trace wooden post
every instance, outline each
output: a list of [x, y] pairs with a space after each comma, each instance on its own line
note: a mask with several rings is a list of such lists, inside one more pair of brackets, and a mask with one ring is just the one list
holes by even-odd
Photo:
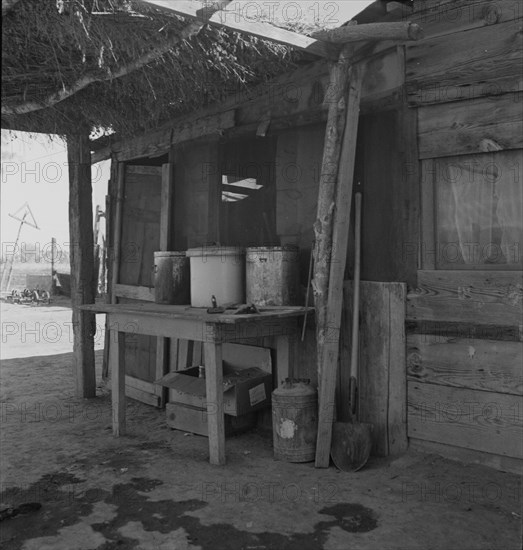
[[76, 393], [78, 397], [95, 397], [96, 391], [94, 347], [95, 317], [93, 313], [79, 310], [80, 305], [94, 303], [95, 294], [94, 287], [93, 225], [92, 204], [91, 163], [88, 134], [76, 135], [67, 136], [67, 143], [69, 174], [69, 221], [70, 243], [71, 287], [72, 321], [73, 327], [73, 363], [76, 379]]
[[331, 69], [329, 86], [327, 90], [325, 100], [329, 105], [321, 173], [319, 185], [317, 216], [314, 226], [315, 239], [314, 260], [314, 275], [312, 285], [314, 297], [318, 348], [318, 381], [321, 377], [322, 351], [322, 345], [325, 340], [327, 297], [330, 259], [332, 244], [332, 217], [334, 208], [336, 184], [343, 131], [345, 123], [345, 105], [344, 100], [348, 84], [349, 68], [348, 56], [352, 50], [345, 48], [340, 55], [339, 60]]
[[[162, 165], [162, 176], [161, 199], [162, 203], [160, 221], [160, 242], [159, 247], [160, 251], [168, 251], [172, 246], [173, 205], [174, 183], [174, 164], [167, 163]], [[169, 338], [160, 337], [157, 337], [156, 360], [156, 368], [155, 377], [158, 379], [168, 372], [169, 342]], [[155, 391], [160, 400], [159, 407], [163, 407], [164, 405], [167, 393], [166, 388], [159, 386], [155, 386]]]
[[346, 262], [353, 183], [362, 76], [362, 68], [357, 65], [352, 65], [349, 72], [349, 90], [347, 102], [345, 130], [341, 142], [341, 158], [337, 167], [334, 215], [329, 217], [332, 229], [332, 249], [328, 266], [328, 293], [325, 310], [325, 317], [319, 321], [324, 324], [317, 329], [321, 332], [321, 340], [318, 338], [319, 376], [319, 413], [318, 433], [315, 467], [328, 467], [329, 463], [332, 429], [332, 423], [334, 419], [334, 404], [336, 380], [336, 370], [338, 361], [343, 295], [343, 281]]
[[[114, 154], [111, 157], [111, 173], [108, 186], [108, 194], [106, 197], [106, 234], [107, 242], [106, 275], [106, 303], [116, 303], [114, 296], [113, 280], [114, 274], [114, 266], [113, 259], [116, 253], [114, 246], [115, 236], [115, 222], [118, 197], [119, 178], [118, 173], [119, 164]], [[109, 376], [110, 329], [108, 320], [106, 318], [105, 330], [104, 351], [102, 371], [102, 378], [105, 382]]]

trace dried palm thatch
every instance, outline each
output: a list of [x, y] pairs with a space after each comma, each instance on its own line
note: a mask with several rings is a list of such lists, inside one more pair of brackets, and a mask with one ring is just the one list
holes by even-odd
[[197, 35], [187, 38], [188, 21], [133, 0], [19, 0], [8, 7], [2, 23], [2, 127], [37, 132], [64, 134], [97, 130], [117, 132], [121, 137], [155, 127], [168, 119], [221, 99], [240, 87], [262, 82], [295, 66], [304, 56], [284, 46], [206, 25]]

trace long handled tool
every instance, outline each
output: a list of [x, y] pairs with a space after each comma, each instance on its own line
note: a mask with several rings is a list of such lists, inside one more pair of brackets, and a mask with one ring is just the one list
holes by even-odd
[[368, 460], [372, 444], [371, 433], [373, 427], [369, 424], [357, 422], [358, 376], [359, 305], [360, 278], [361, 266], [361, 206], [362, 196], [359, 191], [355, 196], [355, 254], [353, 288], [353, 309], [350, 378], [350, 400], [351, 422], [336, 422], [333, 426], [333, 435], [331, 449], [331, 456], [335, 465], [342, 471], [356, 471], [362, 468]]
[[[312, 244], [310, 255], [307, 285], [305, 301], [305, 307], [308, 307], [309, 303], [310, 291], [312, 277], [313, 261], [314, 253], [314, 243]], [[308, 310], [306, 310], [304, 316], [302, 328], [301, 340], [303, 343], [305, 336]]]
[[359, 191], [355, 197], [355, 254], [353, 284], [353, 307], [352, 326], [351, 349], [350, 403], [350, 407], [353, 418], [356, 414], [357, 389], [358, 383], [358, 371], [359, 363], [358, 359], [359, 345], [359, 307], [360, 285], [361, 261], [361, 204], [362, 196]]

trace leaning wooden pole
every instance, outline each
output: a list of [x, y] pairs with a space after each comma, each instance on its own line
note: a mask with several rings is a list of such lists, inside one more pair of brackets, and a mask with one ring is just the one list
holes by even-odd
[[343, 284], [347, 255], [355, 160], [363, 68], [356, 64], [350, 67], [345, 129], [342, 141], [342, 147], [337, 178], [335, 206], [332, 224], [332, 250], [329, 275], [325, 325], [328, 330], [325, 340], [321, 344], [322, 352], [321, 375], [319, 379], [319, 404], [318, 431], [315, 464], [316, 467], [328, 467], [329, 463], [335, 400], [336, 375], [338, 363], [343, 292]]
[[326, 92], [325, 102], [328, 102], [328, 113], [318, 197], [317, 216], [314, 226], [315, 241], [314, 254], [314, 273], [312, 284], [315, 308], [317, 348], [318, 381], [321, 377], [322, 352], [327, 330], [326, 323], [326, 313], [329, 272], [332, 244], [332, 218], [334, 209], [336, 184], [343, 131], [345, 124], [346, 105], [345, 100], [348, 83], [349, 69], [349, 56], [352, 51], [345, 47], [340, 54], [339, 59], [331, 68], [329, 86]]
[[70, 242], [71, 290], [73, 336], [73, 366], [76, 382], [76, 396], [86, 398], [95, 397], [96, 390], [94, 350], [95, 319], [94, 314], [80, 310], [78, 306], [94, 303], [95, 291], [94, 257], [91, 168], [91, 155], [88, 134], [67, 136], [67, 143], [69, 174], [69, 220]]

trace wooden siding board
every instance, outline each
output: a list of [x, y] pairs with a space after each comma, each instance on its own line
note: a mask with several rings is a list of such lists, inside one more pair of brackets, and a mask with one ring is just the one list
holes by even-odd
[[410, 21], [419, 25], [423, 28], [425, 39], [443, 35], [452, 34], [516, 19], [523, 15], [521, 3], [517, 0], [451, 0], [445, 3], [441, 0], [423, 0], [415, 12], [405, 16]]
[[407, 319], [414, 321], [453, 321], [502, 326], [521, 326], [523, 317], [523, 273], [518, 271], [418, 271], [418, 290], [409, 293], [407, 301]]
[[503, 149], [523, 149], [523, 118], [521, 102], [515, 101], [513, 96], [505, 94], [500, 96], [476, 98], [466, 102], [455, 102], [419, 107], [418, 112], [419, 152], [420, 159], [441, 157], [484, 152], [483, 145], [483, 140], [488, 139], [493, 140]]
[[521, 28], [522, 20], [518, 19], [454, 34], [427, 39], [406, 46], [407, 60], [406, 83], [409, 102], [416, 105], [461, 100], [468, 100], [482, 96], [519, 91], [523, 90], [523, 79], [520, 68], [523, 60], [521, 41], [522, 37]]
[[510, 457], [523, 458], [523, 397], [497, 393], [408, 381], [408, 431], [409, 437], [448, 444]]
[[492, 341], [467, 338], [443, 337], [437, 334], [412, 334], [407, 336], [407, 374], [409, 380], [442, 385], [518, 395], [523, 395], [523, 344], [518, 342]]
[[[409, 450], [439, 455], [454, 460], [466, 463], [473, 463], [493, 468], [505, 472], [509, 472], [521, 475], [523, 468], [523, 460], [521, 459], [484, 452], [479, 452], [461, 447], [414, 438], [409, 438]], [[515, 488], [516, 493], [519, 489]]]
[[514, 326], [504, 325], [500, 326], [485, 324], [480, 324], [476, 322], [434, 321], [417, 321], [407, 320], [406, 325], [407, 332], [410, 334], [430, 334], [445, 338], [467, 338], [485, 340], [493, 340], [511, 342], [523, 342], [523, 326]]

